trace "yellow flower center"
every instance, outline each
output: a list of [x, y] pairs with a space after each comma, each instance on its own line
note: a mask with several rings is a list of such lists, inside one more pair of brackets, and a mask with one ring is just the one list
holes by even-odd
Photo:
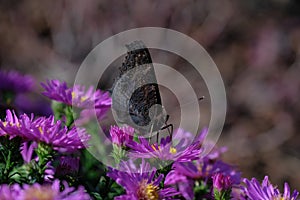
[[[176, 148], [172, 147], [170, 147], [169, 152], [172, 154], [176, 154], [177, 152]], [[161, 150], [161, 147], [158, 145], [159, 146], [151, 145], [152, 149], [155, 151]]]
[[10, 123], [6, 122], [7, 121], [3, 122], [3, 126], [5, 127], [9, 124], [10, 126], [14, 126], [14, 125], [18, 127], [19, 129], [21, 126], [19, 122], [15, 123], [9, 122]]
[[85, 96], [83, 97], [81, 97], [81, 102], [83, 102], [88, 98]]
[[38, 129], [42, 135], [44, 133], [42, 129], [42, 127], [39, 127]]
[[[80, 101], [83, 102], [87, 100], [89, 98], [86, 96], [84, 96], [80, 98]], [[72, 95], [72, 99], [75, 99], [77, 96], [75, 92], [74, 91], [70, 94]]]
[[169, 152], [172, 154], [176, 154], [177, 152], [176, 148], [172, 147], [171, 146]]
[[145, 191], [146, 195], [149, 200], [158, 200], [159, 196], [157, 191], [158, 189], [158, 187], [156, 186], [151, 185], [153, 184], [148, 184], [146, 187]]
[[[276, 200], [294, 200], [294, 198], [290, 199], [286, 199], [283, 197], [277, 197], [273, 199]], [[281, 195], [280, 194], [280, 196], [281, 196]]]
[[138, 199], [147, 200], [158, 200], [159, 198], [159, 194], [158, 192], [159, 188], [150, 183], [151, 184], [147, 184], [146, 181], [142, 181], [140, 184], [140, 185], [139, 189], [137, 193]]
[[24, 198], [24, 200], [51, 200], [55, 199], [55, 196], [57, 196], [57, 193], [50, 188], [52, 187], [47, 186], [43, 186], [39, 188], [34, 188], [34, 187], [27, 189]]
[[6, 127], [8, 123], [7, 122], [3, 122], [4, 127]]
[[70, 94], [72, 95], [72, 99], [74, 99], [76, 97], [76, 93], [74, 91]]

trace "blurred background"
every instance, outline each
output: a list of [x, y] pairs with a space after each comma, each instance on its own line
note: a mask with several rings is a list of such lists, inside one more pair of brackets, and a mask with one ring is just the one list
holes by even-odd
[[[41, 1], [37, 0], [1, 0], [0, 5], [0, 68], [14, 69], [33, 75], [39, 82], [51, 78], [56, 78], [73, 81], [81, 63], [86, 56], [98, 43], [115, 34], [133, 28], [147, 26], [155, 26], [173, 29], [186, 34], [196, 40], [206, 49], [217, 65], [224, 80], [228, 101], [227, 117], [223, 131], [217, 145], [228, 146], [228, 151], [224, 156], [225, 161], [235, 164], [243, 172], [243, 176], [249, 178], [255, 176], [261, 180], [265, 175], [269, 175], [272, 182], [282, 188], [283, 182], [288, 181], [291, 187], [300, 190], [300, 135], [299, 131], [300, 125], [300, 94], [300, 1], [278, 0], [262, 1], [258, 0], [246, 1], [241, 0], [175, 1], [143, 1], [135, 0], [131, 1], [67, 0]], [[113, 75], [106, 77], [106, 81], [113, 80]], [[197, 86], [197, 79], [192, 83]]]

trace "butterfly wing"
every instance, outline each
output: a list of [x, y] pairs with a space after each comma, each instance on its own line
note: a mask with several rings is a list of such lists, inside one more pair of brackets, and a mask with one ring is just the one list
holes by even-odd
[[120, 74], [113, 87], [113, 93], [115, 93], [112, 98], [113, 106], [112, 106], [116, 114], [118, 122], [124, 123], [136, 128], [143, 132], [158, 131], [164, 123], [164, 112], [162, 108], [162, 102], [150, 53], [145, 44], [141, 41], [135, 41], [127, 45], [126, 46], [128, 51], [124, 61], [120, 69]]

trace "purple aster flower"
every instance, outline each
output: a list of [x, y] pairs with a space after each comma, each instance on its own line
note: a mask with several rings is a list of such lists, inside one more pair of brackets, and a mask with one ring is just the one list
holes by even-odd
[[72, 89], [68, 87], [66, 82], [61, 82], [58, 80], [47, 80], [47, 82], [45, 83], [41, 83], [42, 87], [46, 90], [42, 94], [50, 98], [50, 99], [65, 103], [65, 104], [70, 105], [72, 105]]
[[86, 90], [85, 86], [76, 85], [73, 87], [68, 87], [66, 82], [62, 82], [58, 80], [49, 80], [45, 83], [41, 83], [45, 90], [42, 94], [43, 94], [51, 99], [56, 101], [61, 102], [69, 106], [73, 106], [80, 109], [77, 111], [79, 116], [75, 121], [76, 125], [80, 126], [85, 124], [95, 117], [97, 117], [98, 120], [103, 118], [109, 109], [111, 105], [111, 98], [108, 92], [102, 92], [100, 89], [96, 90], [91, 86]]
[[72, 89], [68, 87], [66, 82], [62, 82], [58, 80], [48, 80], [46, 84], [45, 83], [41, 83], [42, 87], [46, 90], [41, 94], [43, 94], [53, 100], [55, 100], [63, 103], [81, 108], [92, 108], [92, 107], [96, 109], [106, 108], [110, 107], [111, 103], [111, 99], [108, 92], [103, 92], [99, 90], [95, 91], [93, 87], [89, 87], [87, 91], [86, 91], [84, 86], [75, 85]]
[[[26, 133], [24, 130], [23, 134], [27, 139], [40, 142], [43, 142], [52, 146], [55, 150], [68, 151], [72, 151], [72, 150], [85, 148], [85, 146], [90, 137], [86, 132], [85, 129], [81, 129], [74, 127], [69, 130], [64, 125], [63, 127], [61, 121], [55, 122], [54, 117], [52, 116], [47, 118], [42, 117], [38, 118], [31, 123], [27, 129]], [[21, 122], [21, 127], [26, 127], [29, 118], [24, 117]]]
[[173, 170], [170, 171], [166, 177], [165, 184], [168, 185], [177, 185], [180, 193], [187, 199], [194, 199], [194, 194], [193, 190], [195, 181], [201, 181], [208, 182], [214, 174], [222, 174], [226, 176], [230, 177], [231, 182], [236, 186], [240, 183], [240, 173], [236, 171], [233, 167], [221, 161], [213, 161], [208, 159], [209, 155], [208, 157], [203, 158], [194, 162], [175, 162], [173, 165]]
[[[240, 182], [240, 172], [237, 172], [234, 168], [234, 167], [221, 161], [212, 162], [206, 159], [202, 159], [195, 162], [191, 162], [181, 163], [177, 162], [173, 164], [173, 170], [171, 172], [170, 176], [172, 174], [176, 176], [181, 177], [181, 181], [185, 182], [186, 180], [190, 179], [197, 180], [202, 179], [200, 180], [208, 181], [214, 174], [221, 173], [224, 175], [229, 176], [233, 184], [238, 185]], [[176, 183], [172, 180], [172, 177], [169, 177], [168, 183], [172, 184]], [[168, 175], [167, 178], [165, 179], [168, 179]]]
[[62, 126], [62, 121], [55, 121], [53, 116], [47, 117], [39, 117], [34, 119], [33, 113], [29, 118], [25, 113], [18, 118], [13, 111], [7, 110], [7, 114], [5, 122], [0, 121], [0, 134], [3, 135], [7, 134], [11, 137], [19, 136], [20, 137], [27, 141], [31, 141], [42, 142], [47, 144], [51, 146], [56, 150], [63, 151], [63, 152], [68, 151], [84, 148], [88, 141], [91, 136], [86, 133], [85, 129], [81, 129], [74, 127], [68, 130], [66, 126]]
[[207, 134], [207, 129], [204, 129], [192, 142], [185, 138], [181, 138], [179, 142], [175, 145], [173, 145], [173, 142], [169, 136], [161, 139], [160, 144], [154, 143], [156, 144], [150, 144], [148, 140], [142, 137], [139, 138], [140, 143], [133, 141], [129, 142], [128, 145], [131, 149], [129, 152], [129, 156], [136, 158], [157, 158], [161, 160], [170, 161], [185, 162], [194, 160], [199, 159], [200, 155], [203, 151], [202, 145], [203, 141]]
[[216, 188], [219, 192], [222, 191], [231, 189], [232, 186], [232, 182], [230, 176], [224, 175], [221, 173], [217, 173], [212, 176], [213, 182], [213, 187]]
[[125, 147], [129, 142], [133, 140], [134, 130], [132, 127], [126, 126], [119, 128], [121, 127], [115, 126], [111, 126], [110, 130], [110, 134], [112, 142], [117, 145]]
[[32, 185], [25, 185], [21, 186], [17, 184], [11, 186], [3, 185], [0, 186], [0, 199], [7, 200], [43, 200], [47, 199], [56, 200], [91, 200], [90, 196], [86, 193], [84, 188], [80, 186], [77, 190], [73, 187], [69, 187], [67, 183], [66, 182], [62, 182], [63, 188], [63, 190], [59, 189], [61, 184], [59, 180], [55, 180], [52, 184], [48, 184], [42, 185], [36, 183]]
[[23, 75], [16, 71], [0, 71], [0, 90], [5, 91], [11, 91], [16, 93], [20, 93], [27, 92], [32, 90], [34, 85], [34, 78], [28, 75]]
[[114, 199], [119, 200], [138, 200], [143, 199], [147, 200], [170, 199], [174, 196], [178, 194], [173, 188], [165, 188], [163, 189], [159, 187], [159, 185], [163, 179], [163, 175], [161, 174], [155, 179], [156, 170], [153, 168], [151, 169], [149, 164], [143, 161], [138, 169], [132, 162], [126, 162], [128, 163], [123, 162], [121, 166], [122, 171], [110, 168], [109, 172], [106, 175], [113, 179], [126, 190], [126, 194], [119, 196]]
[[245, 196], [240, 198], [243, 198], [241, 199], [258, 200], [267, 200], [271, 199], [286, 200], [296, 200], [299, 194], [299, 192], [295, 190], [293, 191], [292, 196], [288, 183], [284, 183], [284, 192], [282, 195], [280, 192], [277, 188], [277, 187], [272, 185], [269, 181], [267, 176], [266, 175], [261, 185], [257, 180], [258, 179], [252, 178], [251, 180], [245, 179], [244, 178], [244, 183], [247, 185], [242, 187], [242, 190]]
[[194, 189], [195, 180], [201, 180], [203, 176], [203, 175], [200, 169], [195, 164], [191, 162], [183, 163], [175, 162], [173, 165], [173, 170], [172, 170], [167, 174], [165, 182], [166, 185], [177, 185], [178, 189], [178, 190], [184, 198], [189, 199], [193, 199], [194, 197], [194, 193], [193, 189]]

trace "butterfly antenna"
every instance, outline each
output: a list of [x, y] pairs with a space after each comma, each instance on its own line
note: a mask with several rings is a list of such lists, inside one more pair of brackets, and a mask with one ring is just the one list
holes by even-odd
[[152, 123], [150, 131], [149, 144], [151, 139], [152, 138], [153, 128], [154, 125]]
[[[189, 101], [191, 102], [187, 102], [181, 105], [181, 106], [185, 106], [195, 102], [196, 101]], [[203, 96], [197, 99], [199, 102], [205, 99], [205, 96]], [[178, 107], [178, 106], [177, 105], [177, 107]]]

